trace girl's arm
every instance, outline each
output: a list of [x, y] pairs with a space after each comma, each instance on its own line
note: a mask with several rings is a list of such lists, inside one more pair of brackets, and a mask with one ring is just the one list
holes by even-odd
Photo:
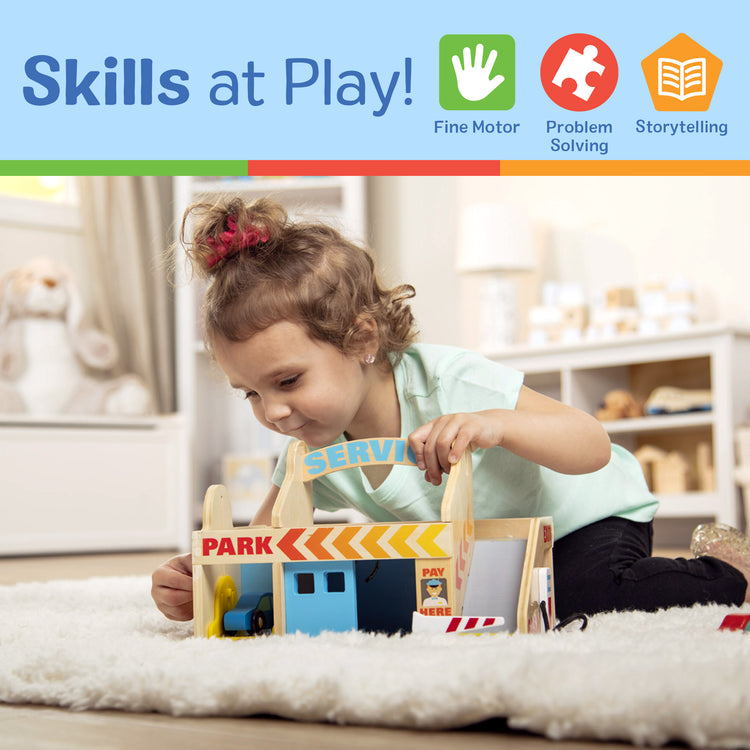
[[280, 488], [272, 483], [271, 488], [258, 511], [256, 512], [251, 525], [266, 525], [270, 526], [272, 523], [272, 513], [274, 505], [279, 493]]
[[425, 478], [434, 484], [440, 484], [442, 472], [447, 472], [468, 447], [485, 449], [500, 446], [522, 457], [559, 472], [569, 474], [587, 473], [600, 469], [610, 461], [611, 445], [608, 435], [602, 426], [593, 416], [522, 386], [516, 408], [512, 410], [498, 409], [469, 413], [450, 414], [438, 418], [415, 430], [408, 438], [419, 467], [425, 472]]

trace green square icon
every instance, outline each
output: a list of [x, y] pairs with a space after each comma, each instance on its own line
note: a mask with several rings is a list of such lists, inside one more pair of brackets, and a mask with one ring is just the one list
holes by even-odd
[[515, 42], [513, 37], [503, 34], [490, 35], [476, 34], [452, 34], [441, 37], [439, 47], [439, 97], [441, 108], [448, 110], [510, 110], [515, 104]]

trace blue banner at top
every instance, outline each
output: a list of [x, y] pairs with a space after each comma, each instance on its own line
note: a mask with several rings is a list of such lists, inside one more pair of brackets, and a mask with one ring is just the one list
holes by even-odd
[[620, 5], [600, 2], [528, 3], [482, 0], [473, 3], [385, 1], [365, 6], [340, 2], [302, 3], [113, 2], [104, 11], [99, 3], [42, 1], [31, 5], [17, 4], [2, 11], [4, 41], [0, 54], [0, 101], [4, 115], [2, 159], [191, 159], [630, 160], [742, 160], [750, 158], [747, 116], [749, 3], [733, 1], [639, 0]]

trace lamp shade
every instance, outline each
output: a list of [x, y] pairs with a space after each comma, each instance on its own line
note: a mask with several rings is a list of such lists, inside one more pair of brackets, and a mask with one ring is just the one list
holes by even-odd
[[532, 224], [527, 214], [519, 207], [510, 204], [489, 203], [467, 206], [462, 215], [457, 263], [457, 270], [464, 273], [511, 270], [533, 270], [536, 266], [536, 256], [533, 239]]

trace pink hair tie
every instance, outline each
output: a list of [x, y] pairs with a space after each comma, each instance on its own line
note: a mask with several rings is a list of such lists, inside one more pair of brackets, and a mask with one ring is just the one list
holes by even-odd
[[228, 216], [227, 221], [228, 229], [219, 235], [218, 239], [211, 237], [206, 238], [206, 243], [214, 252], [205, 259], [210, 269], [222, 259], [240, 250], [250, 248], [268, 241], [269, 237], [268, 233], [252, 225], [238, 234], [236, 216]]

